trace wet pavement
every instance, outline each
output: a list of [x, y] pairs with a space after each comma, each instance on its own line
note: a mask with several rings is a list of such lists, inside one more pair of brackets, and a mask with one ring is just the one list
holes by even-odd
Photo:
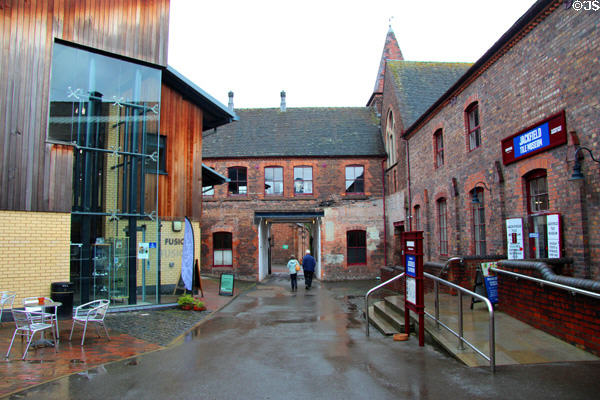
[[183, 338], [180, 344], [125, 360], [106, 364], [38, 386], [10, 397], [17, 399], [251, 399], [414, 399], [470, 398], [479, 399], [584, 399], [595, 398], [600, 391], [600, 362], [590, 362], [498, 367], [496, 374], [491, 374], [488, 368], [468, 368], [433, 346], [419, 347], [414, 335], [407, 342], [396, 342], [374, 331], [367, 339], [362, 314], [362, 295], [374, 282], [315, 283], [312, 290], [306, 291], [301, 284], [297, 293], [290, 293], [288, 277], [282, 276], [273, 278], [240, 295], [218, 312], [213, 314]]

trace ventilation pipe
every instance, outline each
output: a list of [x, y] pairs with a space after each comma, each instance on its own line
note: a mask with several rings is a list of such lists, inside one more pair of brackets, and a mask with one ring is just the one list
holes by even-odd
[[285, 112], [286, 110], [286, 93], [283, 89], [280, 94], [281, 96], [281, 101], [280, 108], [281, 112]]
[[235, 110], [234, 109], [234, 100], [233, 102], [234, 93], [233, 91], [229, 91], [228, 96], [229, 97], [228, 108], [231, 111]]

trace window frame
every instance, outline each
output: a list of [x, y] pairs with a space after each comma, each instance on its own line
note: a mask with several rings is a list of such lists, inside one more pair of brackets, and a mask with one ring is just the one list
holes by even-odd
[[479, 203], [472, 203], [471, 207], [472, 225], [471, 223], [472, 233], [472, 238], [474, 246], [474, 254], [478, 256], [482, 256], [486, 255], [487, 244], [486, 241], [486, 234], [485, 230], [486, 226], [485, 221], [485, 197], [483, 188], [477, 187], [470, 191], [471, 197], [472, 198], [476, 195], [479, 200]]
[[[441, 256], [447, 256], [449, 251], [448, 246], [448, 210], [446, 198], [442, 197], [436, 201], [438, 221], [438, 227], [439, 249]], [[443, 210], [441, 209], [443, 204]]]
[[434, 131], [434, 164], [436, 169], [442, 167], [444, 164], [444, 150], [443, 129], [441, 128]]
[[[168, 139], [166, 135], [159, 134], [155, 133], [147, 133], [146, 137], [144, 153], [147, 154], [151, 154], [149, 147], [153, 147], [155, 150], [158, 144], [158, 156], [159, 156], [158, 163], [158, 175], [168, 175], [166, 164], [166, 155], [167, 143]], [[156, 168], [150, 168], [147, 164], [146, 166], [145, 173], [156, 174]], [[156, 162], [150, 159], [151, 158], [146, 158], [146, 163], [153, 163]], [[157, 144], [156, 140], [158, 136], [158, 142]]]
[[[248, 168], [244, 166], [232, 166], [227, 168], [228, 178], [230, 179], [227, 190], [228, 196], [237, 197], [248, 197]], [[238, 176], [240, 170], [244, 169], [246, 178], [245, 181], [239, 180], [237, 177], [235, 181], [231, 179], [231, 171], [234, 169], [238, 170]], [[246, 192], [244, 193], [239, 193], [240, 182], [245, 182]], [[232, 194], [231, 188], [232, 183], [237, 185], [237, 192]]]
[[[284, 168], [281, 166], [274, 165], [272, 166], [266, 166], [264, 169], [264, 195], [271, 197], [280, 197], [285, 195], [284, 178]], [[273, 190], [276, 183], [281, 183], [281, 192], [274, 193], [268, 193], [267, 182], [267, 170], [273, 170], [273, 179], [269, 181], [273, 183]], [[275, 170], [281, 170], [281, 181], [275, 179]]]
[[[344, 174], [345, 182], [345, 193], [348, 195], [365, 195], [365, 166], [358, 164], [353, 164], [345, 166], [345, 176]], [[348, 186], [349, 179], [347, 179], [348, 173], [348, 168], [353, 168], [354, 174], [356, 168], [362, 168], [362, 176], [361, 180], [356, 177], [352, 180], [352, 185]], [[348, 188], [353, 186], [356, 181], [362, 182], [362, 191], [348, 191]]]
[[[232, 232], [220, 231], [218, 232], [213, 232], [212, 238], [213, 242], [213, 267], [233, 267], [233, 243]], [[231, 264], [216, 264], [216, 260], [215, 253], [218, 251], [231, 251]], [[217, 235], [228, 235], [229, 247], [217, 247], [217, 241], [216, 239]], [[227, 241], [225, 239], [225, 244]]]
[[[479, 111], [479, 106], [477, 100], [468, 106], [465, 110], [465, 126], [467, 134], [467, 139], [468, 151], [473, 151], [481, 146], [481, 125]], [[476, 112], [477, 125], [473, 127], [471, 124], [471, 115]], [[477, 145], [473, 146], [472, 141], [472, 134], [475, 134], [476, 140], [476, 144]]]
[[385, 134], [386, 138], [385, 142], [387, 143], [388, 157], [388, 168], [395, 164], [396, 160], [395, 137], [395, 121], [392, 109], [389, 109], [386, 124], [386, 129]]
[[[312, 166], [304, 165], [300, 165], [298, 166], [294, 166], [293, 171], [294, 196], [310, 196], [314, 195], [314, 175]], [[302, 180], [301, 178], [302, 183], [303, 191], [305, 187], [305, 182], [310, 182], [311, 192], [296, 192], [296, 173], [297, 169], [302, 171]], [[311, 179], [305, 179], [304, 170], [306, 169], [310, 169], [310, 173]]]
[[[347, 265], [367, 265], [367, 241], [366, 230], [360, 229], [353, 229], [346, 232], [346, 247]], [[357, 238], [361, 241], [364, 240], [364, 246], [350, 246], [350, 234], [356, 234], [358, 233], [363, 237]], [[355, 262], [354, 258], [351, 262], [350, 251], [352, 249], [362, 249], [361, 256], [364, 258], [364, 262], [362, 259]]]

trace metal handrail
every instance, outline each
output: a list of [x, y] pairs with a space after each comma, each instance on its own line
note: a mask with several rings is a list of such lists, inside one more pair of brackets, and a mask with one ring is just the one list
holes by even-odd
[[541, 285], [546, 285], [570, 292], [584, 295], [598, 299], [600, 299], [600, 294], [570, 286], [557, 283], [542, 279], [501, 269], [495, 267], [491, 267], [490, 270], [499, 273], [505, 274], [514, 277], [518, 279], [521, 278], [535, 282]]
[[[463, 343], [468, 345], [475, 352], [490, 362], [491, 371], [495, 373], [495, 337], [494, 314], [494, 310], [492, 305], [488, 298], [431, 274], [424, 272], [424, 276], [434, 280], [435, 294], [435, 316], [425, 312], [428, 317], [435, 320], [437, 329], [442, 326], [459, 339], [459, 348], [464, 349]], [[488, 308], [489, 316], [489, 357], [465, 339], [463, 335], [463, 319], [462, 300], [463, 292], [484, 302]], [[459, 316], [459, 332], [457, 333], [439, 320], [439, 282], [457, 290], [459, 294], [458, 308]]]
[[370, 295], [371, 294], [395, 280], [399, 279], [405, 275], [405, 272], [400, 273], [402, 274], [397, 275], [390, 279], [372, 288], [366, 293], [365, 298], [365, 304], [366, 326], [366, 335], [368, 338], [369, 334], [369, 327], [370, 323], [369, 314], [369, 306], [368, 299]]

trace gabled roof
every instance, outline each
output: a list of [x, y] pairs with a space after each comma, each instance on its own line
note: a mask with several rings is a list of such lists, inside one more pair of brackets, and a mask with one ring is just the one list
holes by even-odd
[[386, 64], [388, 60], [404, 60], [402, 53], [400, 49], [394, 33], [390, 25], [388, 32], [386, 36], [384, 47], [382, 54], [378, 71], [377, 77], [374, 88], [374, 93], [381, 93], [383, 92]]
[[364, 107], [346, 107], [342, 108], [288, 108], [284, 113], [278, 108], [244, 109], [235, 110], [239, 120], [219, 128], [215, 131], [207, 131], [203, 133], [203, 158], [279, 157], [292, 157], [371, 156], [384, 157], [385, 153], [376, 116], [371, 109]]
[[409, 127], [443, 94], [471, 67], [471, 63], [424, 62], [405, 61], [388, 61], [388, 71], [393, 75], [387, 78], [394, 80], [395, 92], [398, 99], [401, 116], [404, 127]]

